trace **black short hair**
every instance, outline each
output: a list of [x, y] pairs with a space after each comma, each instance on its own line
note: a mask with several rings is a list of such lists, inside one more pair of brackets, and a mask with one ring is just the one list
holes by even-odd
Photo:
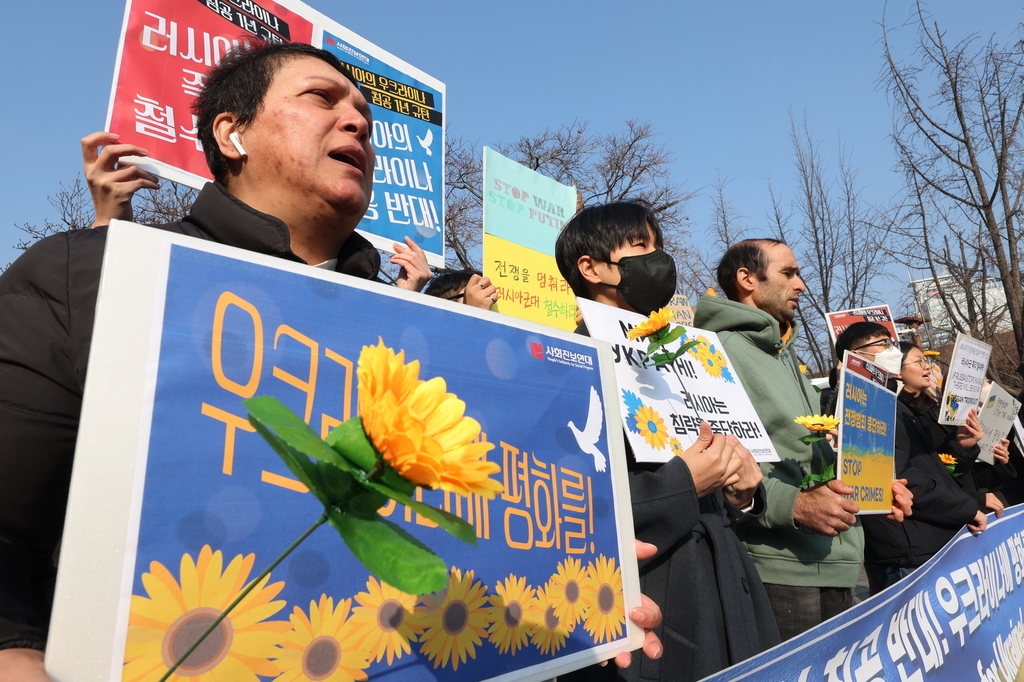
[[[939, 416], [940, 406], [937, 400], [931, 396], [926, 389], [917, 395], [912, 395], [906, 391], [900, 391], [897, 397], [900, 401], [920, 412], [929, 412], [936, 418]], [[902, 363], [905, 364], [908, 355], [910, 351], [916, 348], [921, 350], [918, 346], [909, 342], [901, 341], [899, 345], [902, 355]], [[893, 379], [889, 380], [894, 383]]]
[[455, 300], [460, 289], [464, 289], [474, 275], [481, 276], [481, 272], [476, 270], [439, 271], [429, 282], [423, 292], [424, 294], [449, 300]]
[[269, 44], [261, 41], [241, 42], [228, 53], [208, 75], [204, 86], [192, 104], [192, 112], [197, 118], [198, 137], [203, 147], [208, 166], [215, 179], [222, 182], [226, 179], [228, 167], [214, 136], [213, 123], [219, 114], [228, 112], [236, 115], [238, 126], [245, 126], [252, 122], [262, 109], [266, 94], [277, 72], [286, 60], [304, 57], [312, 57], [323, 61], [333, 67], [358, 87], [358, 83], [340, 60], [327, 51], [302, 43]]
[[872, 338], [880, 336], [891, 338], [891, 330], [876, 322], [860, 321], [851, 325], [837, 337], [835, 347], [837, 357], [842, 360], [843, 352], [859, 347]]
[[578, 269], [578, 258], [586, 255], [603, 262], [608, 262], [612, 251], [635, 239], [648, 239], [648, 225], [654, 234], [657, 248], [663, 248], [663, 234], [658, 221], [650, 204], [640, 200], [607, 203], [606, 204], [584, 208], [569, 220], [557, 238], [555, 246], [555, 259], [560, 272], [578, 297], [589, 299], [590, 295], [585, 281]]
[[730, 300], [735, 300], [738, 296], [736, 285], [736, 276], [739, 269], [747, 269], [762, 281], [766, 280], [768, 263], [767, 248], [776, 245], [785, 245], [784, 241], [771, 238], [745, 239], [729, 247], [723, 256], [717, 268], [717, 278], [720, 288]]
[[[841, 365], [844, 351], [851, 350], [860, 346], [869, 339], [879, 336], [891, 337], [891, 331], [879, 323], [863, 321], [852, 324], [837, 337], [835, 345], [835, 353]], [[835, 388], [838, 383], [838, 369], [833, 367], [829, 376], [830, 387]]]

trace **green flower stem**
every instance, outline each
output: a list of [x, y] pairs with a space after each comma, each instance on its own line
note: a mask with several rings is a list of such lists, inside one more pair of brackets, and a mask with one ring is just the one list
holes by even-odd
[[700, 419], [699, 412], [693, 400], [680, 375], [677, 371], [672, 371], [676, 376], [685, 395], [686, 399], [690, 406], [694, 411], [698, 419]]
[[325, 510], [316, 521], [260, 574], [249, 583], [245, 588], [174, 663], [160, 679], [159, 682], [165, 682], [175, 671], [238, 604], [276, 567], [314, 531], [328, 520], [328, 515]]

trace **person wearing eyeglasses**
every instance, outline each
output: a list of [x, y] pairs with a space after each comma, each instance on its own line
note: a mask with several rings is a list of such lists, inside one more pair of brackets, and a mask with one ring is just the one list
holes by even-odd
[[[944, 546], [965, 524], [974, 532], [985, 531], [988, 509], [1001, 515], [1003, 507], [995, 497], [978, 491], [969, 468], [980, 452], [977, 443], [983, 434], [976, 412], [972, 410], [965, 426], [955, 429], [938, 424], [938, 403], [928, 395], [931, 365], [918, 347], [908, 343], [894, 343], [888, 329], [876, 323], [863, 322], [853, 325], [837, 338], [836, 351], [840, 356], [848, 349], [890, 372], [890, 388], [895, 389], [895, 379], [902, 381], [903, 387], [898, 396], [895, 443], [895, 471], [914, 495], [913, 514], [898, 524], [876, 515], [861, 518], [865, 533], [865, 563], [873, 594], [892, 585], [913, 572]], [[950, 471], [939, 455], [950, 455], [965, 463], [965, 470]]]

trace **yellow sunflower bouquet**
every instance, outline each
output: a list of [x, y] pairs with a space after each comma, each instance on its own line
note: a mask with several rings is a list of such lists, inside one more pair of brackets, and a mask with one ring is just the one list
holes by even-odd
[[324, 507], [321, 516], [241, 593], [177, 660], [162, 679], [167, 679], [247, 594], [320, 525], [330, 522], [354, 556], [377, 578], [403, 592], [414, 595], [443, 591], [448, 582], [448, 569], [444, 560], [400, 527], [377, 514], [389, 498], [406, 506], [462, 541], [476, 545], [475, 529], [457, 516], [413, 499], [416, 486], [493, 499], [503, 485], [490, 477], [501, 470], [485, 456], [494, 445], [480, 440], [481, 424], [464, 415], [466, 404], [448, 391], [444, 378], [419, 379], [419, 361], [405, 363], [404, 352], [396, 353], [379, 339], [377, 346], [363, 347], [358, 363], [358, 417], [347, 420], [322, 439], [303, 420], [274, 397], [264, 396], [244, 401], [252, 425]]

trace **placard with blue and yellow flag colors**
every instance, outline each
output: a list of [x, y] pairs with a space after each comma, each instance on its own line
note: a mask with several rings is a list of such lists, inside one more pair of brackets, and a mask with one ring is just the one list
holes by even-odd
[[[478, 546], [464, 544], [393, 500], [379, 512], [437, 552], [451, 568], [447, 591], [409, 596], [381, 583], [356, 561], [330, 525], [319, 528], [234, 610], [186, 661], [185, 674], [217, 673], [209, 679], [295, 680], [316, 679], [424, 680], [541, 679], [627, 649], [640, 633], [625, 617], [638, 598], [631, 516], [617, 418], [611, 438], [606, 403], [611, 368], [594, 341], [547, 334], [491, 314], [292, 263], [273, 267], [244, 260], [245, 252], [215, 246], [190, 247], [192, 240], [177, 237], [169, 247], [158, 358], [139, 515], [121, 680], [156, 680], [242, 588], [317, 519], [322, 509], [248, 422], [242, 401], [253, 396], [275, 395], [321, 434], [358, 413], [358, 369], [361, 348], [379, 341], [419, 363], [420, 379], [441, 377], [481, 427], [504, 490], [493, 499], [417, 490], [416, 498], [462, 517], [475, 528]], [[104, 379], [117, 381], [115, 366]]]
[[836, 416], [842, 419], [839, 428], [839, 454], [837, 468], [837, 478], [855, 490], [848, 497], [859, 505], [861, 514], [889, 514], [893, 503], [892, 486], [895, 474], [896, 395], [885, 386], [887, 375], [885, 371], [857, 355], [846, 351], [844, 355], [844, 366], [840, 382]]
[[571, 331], [576, 327], [575, 296], [560, 273], [554, 258], [554, 246], [560, 230], [576, 211], [577, 191], [515, 162], [484, 146], [483, 159], [484, 200], [483, 205], [483, 273], [496, 286], [498, 299], [492, 309], [507, 315]]

